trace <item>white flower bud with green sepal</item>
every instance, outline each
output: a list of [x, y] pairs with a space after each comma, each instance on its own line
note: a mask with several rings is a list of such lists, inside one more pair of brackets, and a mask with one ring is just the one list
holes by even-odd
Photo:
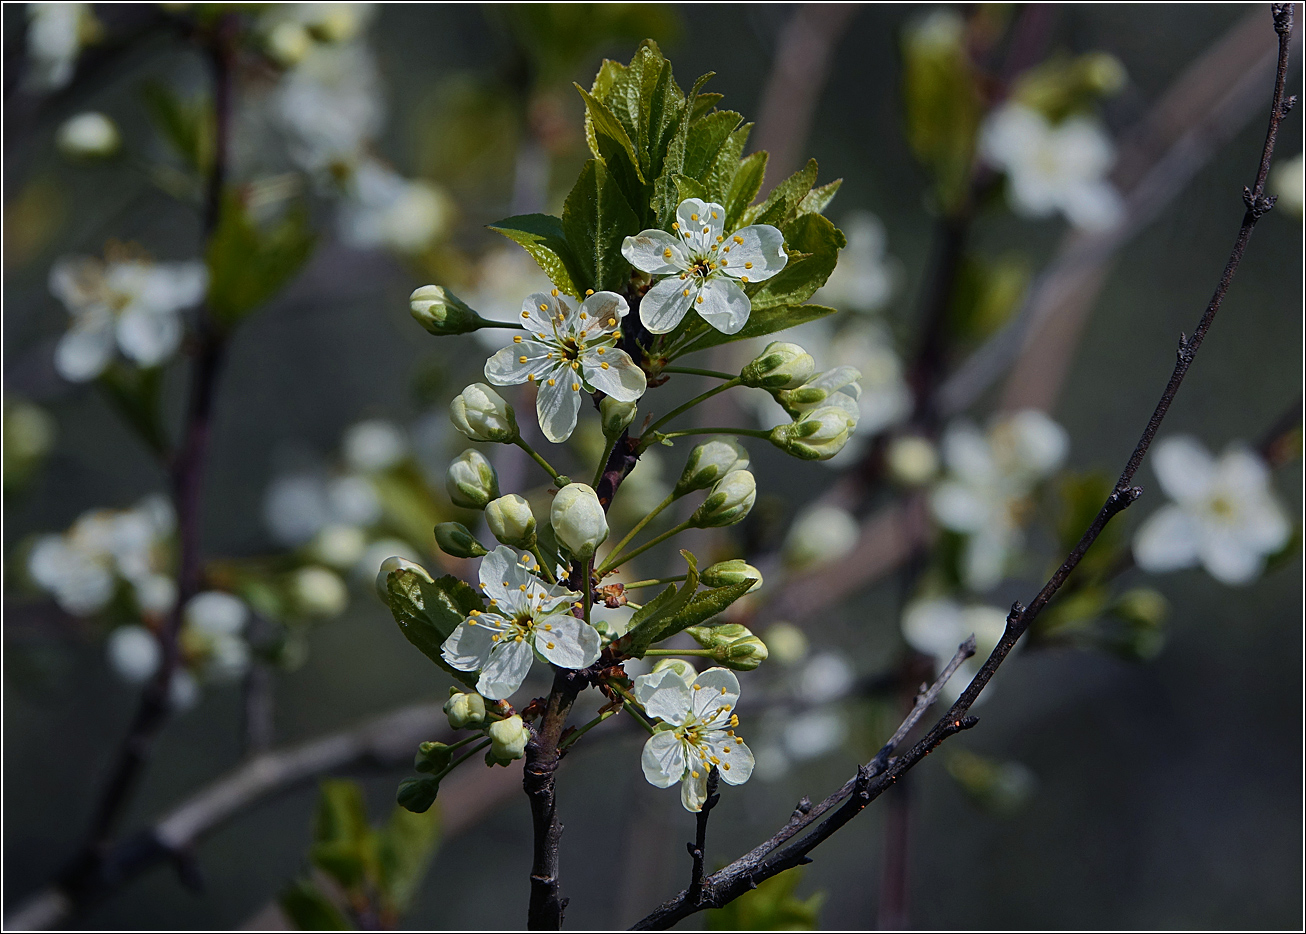
[[712, 626], [693, 626], [684, 630], [703, 647], [712, 651], [715, 660], [729, 668], [736, 670], [754, 670], [768, 657], [769, 652], [764, 642], [743, 625], [726, 623]]
[[525, 747], [530, 737], [530, 732], [519, 715], [514, 716], [492, 723], [486, 731], [492, 744], [486, 755], [487, 764], [495, 763], [505, 765], [514, 760], [523, 758]]
[[556, 539], [576, 557], [582, 559], [589, 558], [608, 536], [609, 530], [605, 513], [594, 490], [584, 483], [570, 483], [558, 492], [551, 507], [550, 520]]
[[753, 593], [762, 587], [763, 577], [759, 570], [740, 559], [734, 559], [708, 566], [700, 575], [700, 580], [704, 585], [715, 588], [733, 585], [748, 579], [756, 581], [746, 593]]
[[723, 527], [739, 522], [751, 511], [756, 499], [756, 481], [748, 470], [733, 470], [713, 487], [707, 498], [689, 520], [692, 527], [700, 528]]
[[472, 383], [450, 403], [450, 415], [455, 427], [472, 441], [510, 443], [520, 436], [513, 409], [502, 397], [489, 386], [483, 383]]
[[528, 501], [518, 494], [507, 494], [488, 503], [485, 508], [487, 526], [498, 541], [511, 547], [527, 549], [533, 547], [536, 541], [536, 521]]
[[769, 440], [790, 455], [806, 460], [826, 460], [835, 456], [846, 445], [856, 426], [859, 415], [855, 400], [841, 392], [830, 397], [830, 404], [821, 407], [808, 412], [792, 423], [775, 427], [770, 433]]
[[634, 420], [637, 414], [637, 403], [633, 401], [621, 401], [611, 396], [606, 396], [600, 403], [600, 413], [602, 429], [605, 437], [609, 440], [617, 439], [629, 426]]
[[749, 454], [735, 439], [717, 438], [696, 445], [691, 451], [681, 476], [673, 490], [678, 497], [695, 490], [707, 489], [733, 471], [746, 469], [749, 465]]
[[654, 663], [651, 673], [655, 673], [667, 669], [674, 670], [687, 684], [691, 684], [697, 675], [697, 671], [693, 664], [686, 659], [676, 658], [663, 658]]
[[391, 556], [381, 562], [375, 581], [376, 590], [382, 601], [389, 605], [388, 577], [396, 570], [410, 570], [417, 574], [430, 584], [434, 581], [428, 571], [419, 564], [400, 556]]
[[774, 393], [775, 397], [791, 416], [796, 418], [821, 406], [837, 393], [850, 396], [854, 402], [861, 397], [861, 372], [851, 366], [840, 366], [813, 376], [796, 388], [779, 390]]
[[463, 693], [451, 688], [451, 695], [444, 705], [443, 709], [453, 729], [477, 729], [484, 723], [486, 715], [485, 699], [479, 693]]
[[473, 449], [468, 449], [451, 463], [446, 474], [446, 488], [451, 501], [457, 506], [473, 509], [482, 509], [492, 500], [500, 496], [497, 474], [486, 457]]
[[415, 290], [410, 297], [410, 308], [413, 318], [430, 333], [438, 336], [451, 335], [472, 332], [486, 325], [486, 320], [450, 291], [442, 287], [434, 285], [425, 285]]
[[801, 385], [811, 378], [815, 370], [815, 360], [800, 345], [786, 342], [772, 342], [752, 361], [743, 368], [740, 375], [741, 382], [747, 386], [772, 390], [790, 389]]

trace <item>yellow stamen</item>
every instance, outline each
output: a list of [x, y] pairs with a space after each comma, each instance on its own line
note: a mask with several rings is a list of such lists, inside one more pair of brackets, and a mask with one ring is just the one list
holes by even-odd
[[672, 226], [673, 230], [677, 230], [681, 227], [680, 226], [678, 222], [673, 222]]
[[550, 377], [547, 381], [548, 386], [550, 386], [550, 387], [555, 385], [555, 379], [551, 378]]
[[559, 290], [555, 288], [551, 290], [551, 295], [555, 297], [559, 296]]
[[732, 749], [728, 746], [724, 746], [722, 751], [726, 754], [730, 754], [731, 750]]
[[601, 362], [600, 366], [604, 370], [610, 369], [610, 365], [606, 362]]
[[552, 641], [547, 643], [547, 648], [551, 649], [555, 649], [555, 645]]
[[528, 374], [527, 380], [532, 383], [535, 381], [535, 374]]
[[601, 355], [606, 353], [606, 348], [598, 348], [596, 352]]
[[692, 214], [691, 215], [691, 220], [696, 221], [700, 220], [699, 219], [699, 215], [695, 213], [694, 213]]
[[713, 219], [718, 219], [719, 215], [716, 211], [712, 211], [711, 215]]
[[704, 299], [701, 295], [696, 298], [696, 302], [699, 304], [704, 303]]
[[663, 253], [664, 258], [672, 258], [673, 252], [670, 248], [666, 248]]
[[548, 305], [546, 304], [540, 304], [538, 308], [542, 311], [547, 311], [548, 309]]
[[617, 323], [617, 318], [613, 317], [607, 322], [608, 326], [616, 326], [618, 322]]
[[519, 357], [519, 363], [523, 364], [527, 363], [528, 358], [524, 355]]
[[580, 384], [578, 383], [573, 383], [572, 386], [572, 390], [575, 391], [579, 391], [580, 389]]
[[683, 296], [688, 296], [690, 293], [689, 289], [686, 289], [682, 291]]
[[529, 318], [530, 316], [529, 312], [525, 311], [522, 312], [522, 317], [525, 318]]
[[749, 280], [748, 276], [742, 276], [740, 277], [742, 282], [748, 282]]
[[542, 628], [546, 631], [552, 631], [552, 628], [551, 624], [544, 624]]
[[742, 244], [744, 241], [742, 237], [736, 235], [732, 237], [732, 238], [735, 243]]
[[697, 771], [691, 771], [691, 776], [696, 779], [700, 777], [700, 773]]
[[517, 635], [514, 640], [518, 643], [524, 642], [523, 641], [524, 637], [521, 635]]
[[592, 289], [587, 289], [585, 293], [587, 295], [585, 296], [590, 296], [594, 294], [594, 290]]
[[694, 691], [701, 690], [701, 685], [696, 683], [693, 686]]
[[723, 770], [730, 770], [731, 766], [729, 763], [725, 763], [721, 766]]
[[514, 343], [521, 343], [523, 339], [522, 336], [518, 335], [513, 338]]
[[753, 263], [749, 262], [745, 262], [745, 268], [749, 269], [753, 268]]

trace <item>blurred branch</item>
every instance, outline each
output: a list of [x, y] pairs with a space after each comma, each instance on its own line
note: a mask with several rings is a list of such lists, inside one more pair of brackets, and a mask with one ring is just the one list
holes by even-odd
[[[859, 767], [857, 774], [819, 806], [805, 812], [801, 805], [787, 825], [771, 839], [710, 877], [694, 900], [684, 890], [635, 925], [635, 929], [663, 929], [704, 908], [721, 907], [772, 876], [811, 860], [806, 854], [830, 836], [949, 737], [979, 722], [967, 713], [1013, 647], [1064, 583], [1111, 519], [1134, 502], [1143, 491], [1131, 484], [1228, 290], [1258, 219], [1272, 208], [1275, 200], [1263, 193], [1280, 122], [1295, 102], [1295, 98], [1283, 99], [1283, 89], [1288, 64], [1293, 15], [1292, 4], [1275, 4], [1272, 9], [1278, 44], [1278, 62], [1267, 133], [1254, 185], [1244, 190], [1245, 211], [1239, 232], [1217, 287], [1191, 338], [1181, 336], [1178, 357], [1170, 378], [1134, 450], [1101, 510], [1069, 555], [1027, 607], [1013, 603], [1002, 638], [965, 691], [933, 728], [902, 757], [891, 758], [895, 740], [900, 742], [962, 660], [974, 651], [973, 639], [959, 651], [935, 685], [918, 700], [913, 712], [870, 764]], [[843, 800], [843, 806], [803, 838], [780, 849], [792, 837]]]

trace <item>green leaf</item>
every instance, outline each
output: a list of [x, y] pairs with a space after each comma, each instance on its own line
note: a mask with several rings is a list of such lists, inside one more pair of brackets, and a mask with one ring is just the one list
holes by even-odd
[[640, 233], [639, 221], [602, 162], [589, 159], [565, 202], [562, 224], [572, 255], [576, 258], [581, 277], [579, 284], [597, 291], [620, 289], [628, 282], [631, 267], [620, 252], [625, 237]]
[[843, 179], [838, 179], [825, 185], [813, 189], [803, 198], [798, 207], [799, 213], [823, 213], [825, 209], [831, 202], [843, 183]]
[[574, 297], [580, 297], [583, 293], [576, 283], [581, 280], [578, 264], [569, 247], [561, 219], [553, 216], [541, 214], [530, 214], [511, 217], [489, 225], [489, 229], [496, 231], [526, 249], [531, 256], [559, 290]]
[[611, 165], [617, 152], [623, 152], [641, 184], [646, 181], [635, 144], [625, 127], [608, 106], [579, 85], [575, 85], [586, 105], [587, 119], [592, 129], [599, 157]]
[[679, 187], [675, 182], [683, 167], [688, 139], [690, 122], [689, 115], [698, 92], [704, 83], [711, 77], [710, 73], [699, 78], [693, 87], [687, 101], [681, 105], [673, 131], [665, 143], [665, 156], [660, 159], [661, 171], [655, 183], [650, 207], [653, 215], [651, 223], [661, 229], [668, 229], [673, 220], [680, 200], [678, 196]]
[[700, 182], [705, 182], [723, 146], [743, 120], [740, 114], [728, 111], [719, 111], [693, 121], [690, 125], [685, 149], [682, 173]]
[[728, 193], [732, 182], [740, 169], [740, 160], [753, 124], [744, 124], [731, 133], [722, 145], [712, 163], [704, 182], [712, 200], [728, 207], [724, 201]]
[[401, 915], [408, 911], [437, 849], [440, 838], [440, 812], [438, 808], [428, 808], [425, 812], [416, 813], [400, 806], [392, 810], [388, 821], [378, 834], [379, 883], [382, 895], [390, 908]]
[[836, 313], [834, 308], [813, 304], [805, 304], [793, 306], [780, 306], [753, 310], [745, 327], [732, 336], [713, 329], [709, 330], [686, 350], [677, 356], [698, 351], [722, 344], [767, 335]]
[[430, 582], [420, 573], [410, 568], [400, 568], [391, 572], [386, 579], [387, 602], [396, 621], [406, 638], [429, 658], [464, 684], [475, 687], [477, 673], [460, 671], [451, 667], [442, 657], [441, 646], [454, 629], [470, 615], [471, 610], [481, 610], [485, 607], [480, 596], [466, 583], [450, 575]]
[[162, 455], [168, 451], [169, 443], [160, 408], [160, 393], [163, 368], [158, 366], [142, 368], [114, 362], [101, 374], [99, 381], [115, 408], [153, 452]]
[[697, 120], [707, 115], [708, 113], [724, 96], [723, 93], [709, 92], [698, 95], [691, 113], [691, 120]]
[[620, 641], [621, 651], [639, 659], [651, 644], [657, 641], [668, 617], [674, 616], [686, 606], [697, 588], [699, 577], [696, 557], [691, 553], [682, 549], [681, 554], [685, 559], [688, 567], [686, 579], [678, 590], [673, 584], [633, 616], [627, 633]]
[[352, 926], [337, 907], [308, 880], [299, 880], [292, 883], [279, 894], [278, 902], [282, 911], [298, 930], [308, 931], [331, 930], [353, 930]]
[[314, 828], [314, 842], [310, 850], [310, 859], [314, 865], [334, 878], [346, 889], [361, 885], [375, 864], [374, 836], [368, 823], [361, 785], [356, 782], [345, 780], [325, 780], [321, 783]]
[[209, 241], [206, 258], [209, 272], [208, 305], [213, 317], [224, 326], [231, 326], [273, 296], [299, 271], [313, 251], [315, 236], [309, 225], [306, 209], [301, 205], [290, 210], [280, 222], [266, 230], [259, 228], [247, 214], [241, 201], [234, 193], [228, 191], [223, 200], [217, 227]]
[[779, 930], [816, 930], [819, 912], [826, 897], [822, 891], [802, 901], [793, 895], [804, 873], [800, 868], [794, 868], [768, 879], [720, 909], [707, 911], [706, 926], [708, 930], [758, 931]]
[[700, 183], [684, 175], [675, 175], [674, 180], [676, 185], [678, 202], [690, 198], [696, 198], [707, 201], [707, 193]]
[[846, 246], [846, 237], [828, 219], [819, 214], [803, 214], [781, 228], [790, 257], [783, 270], [751, 292], [750, 299], [754, 311], [780, 305], [797, 305], [807, 300], [827, 281], [838, 261], [839, 250]]
[[196, 174], [207, 175], [212, 160], [215, 136], [212, 106], [207, 96], [202, 94], [190, 100], [183, 100], [169, 85], [157, 80], [151, 80], [144, 83], [139, 92], [142, 101], [157, 130], [170, 147]]
[[758, 151], [740, 161], [721, 202], [726, 209], [726, 230], [730, 231], [738, 228], [746, 211], [760, 189], [764, 178], [768, 157], [766, 151]]
[[721, 613], [746, 593], [756, 581], [746, 580], [733, 584], [701, 592], [680, 609], [671, 613], [664, 619], [655, 641], [664, 640], [690, 627], [695, 626]]
[[810, 158], [805, 167], [776, 186], [766, 200], [760, 204], [745, 211], [741, 219], [741, 225], [766, 224], [782, 228], [797, 216], [798, 206], [811, 190], [817, 178], [818, 170], [816, 160]]

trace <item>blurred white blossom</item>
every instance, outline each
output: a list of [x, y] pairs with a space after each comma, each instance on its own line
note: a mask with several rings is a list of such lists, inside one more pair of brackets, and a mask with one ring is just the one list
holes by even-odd
[[116, 346], [126, 358], [143, 367], [159, 366], [178, 349], [184, 328], [178, 312], [199, 302], [207, 286], [207, 269], [203, 262], [154, 263], [137, 258], [64, 257], [52, 266], [49, 277], [50, 292], [66, 306], [73, 324], [55, 347], [55, 367], [65, 379], [78, 383], [98, 377], [110, 363]]
[[930, 502], [936, 519], [944, 526], [967, 537], [961, 563], [961, 575], [968, 589], [983, 591], [1000, 582], [1010, 559], [1023, 545], [1022, 527], [1029, 509], [1029, 496], [1038, 482], [1056, 472], [1068, 451], [1068, 437], [1062, 427], [1038, 410], [1025, 410], [997, 418], [986, 435], [966, 421], [953, 422], [947, 429], [940, 444], [948, 476], [935, 486]]
[[828, 650], [812, 656], [804, 665], [798, 677], [798, 698], [814, 704], [822, 703], [840, 698], [852, 688], [855, 677], [853, 670], [843, 655]]
[[860, 536], [860, 525], [848, 511], [836, 506], [816, 504], [805, 508], [795, 519], [786, 537], [783, 549], [785, 561], [797, 569], [836, 561], [854, 548]]
[[57, 148], [66, 157], [74, 159], [88, 159], [103, 158], [113, 155], [121, 145], [121, 136], [115, 123], [103, 113], [90, 111], [77, 114], [60, 125], [55, 138]]
[[264, 521], [275, 540], [282, 545], [293, 547], [307, 543], [328, 525], [371, 526], [381, 517], [381, 505], [372, 484], [367, 478], [354, 474], [330, 477], [317, 473], [294, 473], [275, 478], [264, 498]]
[[384, 470], [395, 465], [407, 454], [408, 444], [403, 430], [392, 422], [382, 419], [371, 419], [356, 423], [347, 429], [342, 440], [342, 454], [348, 467], [361, 473], [366, 473]]
[[813, 302], [863, 313], [877, 311], [885, 305], [894, 292], [901, 277], [901, 263], [887, 252], [887, 237], [883, 223], [873, 213], [858, 210], [844, 218], [840, 225], [847, 238], [847, 246], [840, 252], [837, 265], [827, 281], [812, 297]]
[[1140, 525], [1133, 542], [1133, 554], [1142, 569], [1160, 572], [1201, 565], [1216, 579], [1230, 585], [1247, 584], [1261, 575], [1266, 557], [1284, 547], [1291, 531], [1287, 516], [1271, 490], [1269, 470], [1262, 459], [1242, 445], [1231, 445], [1216, 461], [1199, 441], [1189, 436], [1174, 436], [1157, 443], [1150, 461], [1162, 488], [1174, 502], [1159, 509]]
[[65, 86], [73, 76], [77, 58], [84, 44], [98, 33], [98, 25], [89, 3], [44, 2], [26, 4], [27, 17], [26, 48], [29, 64], [28, 82], [37, 90], [52, 91]]
[[828, 708], [803, 712], [794, 716], [785, 726], [783, 737], [786, 751], [793, 760], [801, 761], [818, 757], [834, 750], [844, 742], [848, 734], [847, 722], [839, 711]]
[[296, 65], [285, 74], [273, 93], [273, 113], [288, 141], [289, 155], [303, 168], [311, 172], [333, 169], [347, 170], [357, 164], [370, 141], [381, 131], [384, 118], [380, 76], [371, 50], [361, 40], [338, 44], [313, 46]]
[[1276, 207], [1298, 218], [1302, 218], [1306, 196], [1306, 154], [1298, 152], [1298, 155], [1275, 166], [1270, 175], [1270, 187], [1278, 199]]
[[232, 680], [242, 675], [249, 665], [249, 647], [242, 635], [249, 615], [248, 607], [238, 597], [222, 591], [206, 591], [195, 595], [186, 604], [183, 615], [183, 624], [179, 639], [183, 656], [188, 666], [208, 680], [219, 681]]
[[447, 232], [453, 214], [453, 202], [443, 189], [425, 180], [408, 180], [376, 160], [368, 158], [357, 166], [347, 181], [338, 219], [341, 236], [346, 243], [359, 248], [385, 247], [406, 254], [418, 253]]
[[[521, 248], [514, 246], [491, 248], [479, 261], [475, 287], [464, 296], [465, 302], [485, 318], [494, 321], [519, 321], [523, 297], [531, 293], [552, 291], [553, 285], [534, 260]], [[512, 342], [514, 332], [506, 328], [482, 328], [474, 332], [476, 339], [489, 349], [498, 349]]]
[[374, 16], [375, 3], [282, 3], [266, 5], [259, 18], [258, 29], [268, 53], [284, 65], [295, 65], [313, 51], [316, 43], [337, 43], [352, 40], [364, 30]]
[[354, 565], [353, 573], [361, 581], [375, 581], [383, 563], [387, 558], [397, 556], [416, 563], [423, 559], [411, 546], [399, 539], [387, 538], [378, 540], [369, 546]]
[[1073, 226], [1091, 230], [1105, 229], [1117, 223], [1124, 212], [1121, 197], [1106, 178], [1115, 161], [1115, 147], [1099, 121], [1083, 115], [1072, 116], [1054, 125], [1038, 111], [1018, 103], [1008, 102], [989, 115], [980, 131], [980, 148], [983, 159], [1006, 174], [1012, 210], [1028, 217], [1047, 217], [1059, 210]]
[[956, 700], [974, 677], [1005, 631], [1006, 611], [999, 608], [979, 605], [963, 606], [950, 598], [916, 600], [906, 607], [901, 623], [904, 639], [916, 650], [935, 659], [936, 673], [940, 672], [953, 658], [961, 644], [972, 634], [976, 637], [976, 653], [961, 664], [940, 693], [950, 704]]

